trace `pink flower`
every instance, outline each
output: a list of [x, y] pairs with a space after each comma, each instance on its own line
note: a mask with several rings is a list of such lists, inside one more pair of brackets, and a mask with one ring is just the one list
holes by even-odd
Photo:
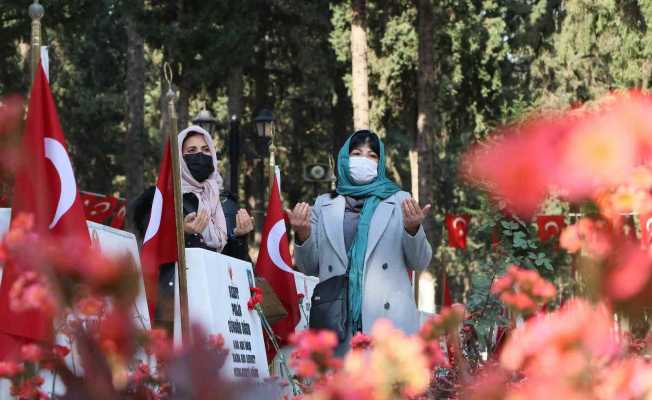
[[627, 299], [637, 294], [646, 287], [652, 274], [652, 261], [647, 253], [634, 245], [627, 245], [617, 251], [615, 255], [614, 260], [607, 272], [604, 281], [605, 296], [618, 301]]
[[24, 369], [23, 365], [15, 362], [9, 361], [0, 361], [0, 377], [7, 378], [12, 378], [19, 374], [23, 373]]
[[81, 299], [76, 303], [75, 308], [84, 316], [99, 316], [103, 313], [105, 304], [103, 300], [97, 297], [93, 296], [88, 296]]
[[502, 302], [511, 308], [521, 313], [530, 314], [535, 313], [538, 309], [540, 305], [545, 304], [552, 300], [556, 295], [556, 289], [551, 283], [540, 277], [536, 271], [523, 269], [515, 265], [511, 265], [508, 269], [506, 274], [496, 280], [492, 286], [491, 292], [498, 296]]
[[224, 346], [225, 341], [223, 336], [220, 334], [216, 334], [218, 335], [209, 335], [208, 338], [208, 344], [210, 348], [217, 349], [222, 349]]
[[22, 121], [23, 109], [23, 101], [21, 97], [17, 95], [13, 95], [1, 98], [0, 99], [0, 135], [12, 133], [17, 131]]
[[366, 350], [372, 346], [372, 339], [368, 336], [358, 331], [351, 339], [350, 344], [352, 350]]
[[21, 356], [24, 361], [35, 362], [40, 362], [44, 355], [43, 349], [39, 346], [35, 344], [30, 344], [21, 346]]
[[173, 353], [172, 344], [168, 336], [168, 332], [163, 329], [153, 329], [147, 332], [147, 340], [146, 349], [149, 354], [153, 354], [160, 360], [165, 360], [169, 358]]
[[321, 331], [307, 330], [294, 334], [290, 337], [290, 341], [295, 347], [291, 356], [290, 365], [297, 370], [297, 374], [306, 378], [314, 378], [340, 365], [339, 361], [334, 358], [334, 350], [338, 343], [338, 339], [334, 332], [328, 331]]
[[10, 290], [10, 306], [13, 311], [20, 312], [31, 310], [39, 310], [51, 315], [54, 315], [58, 309], [57, 302], [54, 297], [44, 278], [39, 273], [32, 271], [28, 271], [21, 274], [14, 282]]
[[443, 335], [449, 333], [457, 333], [465, 317], [466, 311], [463, 305], [457, 303], [449, 307], [445, 308], [438, 314], [432, 317], [424, 323], [418, 335], [426, 341], [437, 340]]
[[614, 334], [612, 316], [609, 310], [602, 305], [594, 306], [586, 301], [577, 299], [569, 301], [560, 309], [555, 312], [529, 319], [526, 323], [512, 332], [501, 354], [500, 361], [502, 366], [509, 370], [524, 370], [531, 374], [543, 375], [554, 374], [571, 377], [581, 374], [594, 360], [608, 359], [618, 353], [620, 346]]

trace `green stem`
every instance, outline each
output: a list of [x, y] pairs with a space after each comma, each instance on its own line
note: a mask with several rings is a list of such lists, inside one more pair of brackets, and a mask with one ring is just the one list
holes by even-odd
[[301, 394], [299, 389], [292, 378], [291, 372], [288, 365], [284, 355], [281, 351], [271, 326], [264, 315], [259, 304], [255, 308], [261, 320], [262, 325], [269, 338], [273, 345], [275, 349], [280, 361], [281, 371], [286, 374], [287, 380], [290, 385], [295, 396]]

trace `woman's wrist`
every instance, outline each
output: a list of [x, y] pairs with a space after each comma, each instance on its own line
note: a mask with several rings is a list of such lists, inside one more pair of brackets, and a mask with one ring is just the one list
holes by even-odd
[[303, 244], [305, 241], [309, 239], [310, 235], [310, 230], [295, 230], [296, 236], [296, 240], [299, 244]]
[[405, 231], [412, 236], [415, 236], [418, 232], [421, 226], [421, 224], [419, 224], [419, 225], [407, 227], [406, 225], [405, 230]]

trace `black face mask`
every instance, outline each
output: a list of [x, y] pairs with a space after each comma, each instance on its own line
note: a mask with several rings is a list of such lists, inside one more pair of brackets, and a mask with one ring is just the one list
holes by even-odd
[[187, 154], [183, 156], [187, 166], [191, 174], [196, 181], [201, 182], [205, 181], [214, 171], [213, 161], [212, 156], [201, 153], [196, 153], [192, 154]]

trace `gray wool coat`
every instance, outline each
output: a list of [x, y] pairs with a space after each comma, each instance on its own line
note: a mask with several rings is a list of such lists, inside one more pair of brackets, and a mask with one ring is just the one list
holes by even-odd
[[[427, 267], [432, 257], [432, 250], [422, 226], [414, 237], [404, 230], [401, 202], [410, 196], [408, 192], [400, 191], [381, 202], [376, 209], [371, 221], [364, 267], [363, 280], [362, 322], [363, 332], [368, 333], [376, 320], [383, 318], [388, 319], [398, 328], [409, 334], [415, 333], [419, 327], [419, 320], [408, 272], [410, 270], [422, 271]], [[312, 209], [310, 237], [301, 244], [295, 244], [295, 262], [301, 271], [308, 275], [318, 276], [321, 282], [334, 276], [346, 273], [348, 261], [345, 245], [343, 227], [345, 200], [343, 196], [332, 198], [327, 194], [318, 197]]]

